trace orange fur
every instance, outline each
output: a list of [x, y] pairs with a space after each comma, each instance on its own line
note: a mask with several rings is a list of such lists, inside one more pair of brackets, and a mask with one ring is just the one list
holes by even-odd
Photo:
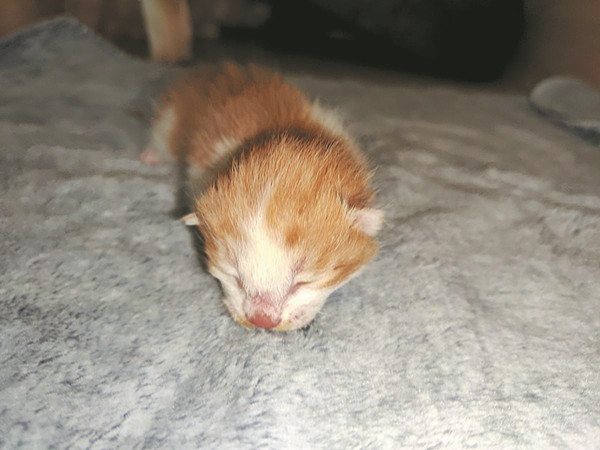
[[[161, 111], [172, 110], [176, 114], [167, 139], [169, 150], [173, 157], [203, 172], [218, 166], [220, 172], [196, 200], [195, 209], [198, 225], [205, 239], [208, 267], [223, 272], [234, 271], [244, 250], [253, 247], [252, 239], [267, 239], [283, 256], [281, 277], [293, 277], [300, 272], [311, 278], [288, 289], [286, 294], [267, 289], [256, 294], [267, 307], [260, 317], [280, 320], [282, 305], [300, 286], [309, 285], [311, 289], [330, 292], [373, 258], [377, 247], [375, 240], [356, 218], [355, 211], [373, 211], [374, 192], [370, 185], [370, 173], [365, 160], [353, 141], [320, 123], [313, 111], [313, 105], [294, 87], [284, 82], [280, 76], [253, 66], [243, 69], [232, 64], [216, 69], [199, 68], [180, 79], [163, 95]], [[300, 313], [290, 314], [276, 329], [293, 329], [301, 325]], [[236, 320], [247, 326], [250, 313], [241, 314], [242, 309], [228, 306]], [[226, 155], [218, 154], [218, 142], [237, 142], [236, 148]], [[268, 238], [255, 238], [257, 226]], [[219, 158], [228, 158], [228, 165], [218, 165]], [[245, 311], [253, 311], [258, 307], [250, 305]], [[241, 290], [245, 284], [237, 278]]]
[[309, 120], [310, 105], [307, 99], [293, 87], [283, 82], [280, 76], [254, 66], [244, 69], [232, 64], [225, 64], [221, 66], [200, 66], [184, 75], [167, 90], [161, 99], [162, 109], [173, 107], [177, 112], [176, 122], [169, 138], [169, 146], [174, 157], [180, 160], [184, 151], [186, 163], [204, 168], [211, 165], [214, 154], [214, 145], [223, 139], [232, 138], [240, 142], [253, 136], [262, 130], [297, 123], [305, 123]]
[[[374, 256], [376, 244], [372, 238], [353, 226], [347, 214], [347, 208], [361, 208], [373, 201], [374, 193], [368, 185], [369, 174], [364, 164], [355, 160], [347, 142], [315, 136], [308, 139], [296, 136], [292, 130], [269, 132], [266, 141], [249, 145], [235, 162], [231, 170], [226, 172], [197, 200], [197, 213], [201, 220], [200, 227], [206, 239], [206, 249], [209, 259], [218, 259], [217, 244], [227, 242], [229, 246], [236, 246], [242, 237], [240, 232], [259, 208], [264, 208], [266, 224], [275, 236], [296, 252], [304, 262], [305, 268], [315, 273], [333, 272], [321, 283], [324, 287], [333, 285], [353, 272]], [[268, 189], [272, 189], [265, 205], [260, 205]], [[228, 253], [232, 253], [235, 248], [227, 248]], [[271, 188], [274, 178], [278, 182]]]

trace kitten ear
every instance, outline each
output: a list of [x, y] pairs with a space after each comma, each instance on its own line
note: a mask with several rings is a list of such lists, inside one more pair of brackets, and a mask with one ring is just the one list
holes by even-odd
[[190, 226], [197, 226], [199, 223], [197, 215], [195, 213], [191, 213], [186, 215], [179, 219], [180, 221], [185, 223], [185, 225]]
[[365, 233], [370, 236], [375, 236], [383, 225], [384, 215], [382, 210], [371, 208], [360, 208], [362, 209], [352, 208], [349, 212], [351, 218], [354, 224]]

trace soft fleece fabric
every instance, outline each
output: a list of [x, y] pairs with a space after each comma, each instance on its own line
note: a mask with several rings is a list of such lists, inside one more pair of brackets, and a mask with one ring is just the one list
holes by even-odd
[[167, 168], [150, 169], [137, 161], [148, 127], [138, 116], [149, 113], [158, 88], [171, 76], [167, 69], [128, 58], [73, 21], [59, 20], [38, 26], [0, 42], [0, 448], [273, 448], [598, 448], [600, 441], [600, 157], [597, 149], [542, 120], [529, 107], [527, 98], [432, 84], [382, 84], [357, 78], [325, 79], [314, 76], [290, 77], [308, 93], [340, 111], [375, 165], [380, 202], [387, 214], [379, 255], [363, 274], [333, 295], [309, 330], [282, 334], [247, 330], [232, 322], [221, 303], [218, 284], [203, 270], [190, 232], [173, 218], [175, 178]]

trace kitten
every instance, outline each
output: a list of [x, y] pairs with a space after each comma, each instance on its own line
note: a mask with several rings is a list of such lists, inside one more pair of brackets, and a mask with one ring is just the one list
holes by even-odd
[[225, 305], [235, 320], [246, 327], [258, 327], [282, 331], [301, 328], [311, 322], [322, 307], [328, 295], [358, 273], [375, 255], [377, 247], [374, 237], [382, 224], [383, 213], [373, 207], [374, 195], [365, 158], [334, 116], [308, 101], [306, 97], [276, 74], [253, 66], [242, 68], [229, 64], [213, 70], [197, 69], [184, 76], [164, 93], [154, 125], [149, 148], [140, 156], [145, 163], [154, 164], [169, 160], [187, 163], [193, 186], [203, 186], [203, 191], [195, 197], [195, 212], [183, 218], [187, 224], [197, 226], [204, 237], [208, 269], [222, 284]]

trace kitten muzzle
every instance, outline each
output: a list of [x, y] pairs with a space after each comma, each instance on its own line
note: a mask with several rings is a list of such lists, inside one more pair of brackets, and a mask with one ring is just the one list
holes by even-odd
[[249, 317], [246, 317], [249, 322], [253, 325], [260, 328], [270, 329], [274, 328], [280, 324], [281, 318], [274, 319], [270, 316], [258, 310], [255, 314]]
[[281, 321], [281, 304], [284, 302], [278, 302], [274, 301], [272, 296], [259, 294], [254, 296], [247, 300], [247, 304], [246, 315], [247, 320], [256, 327], [268, 329], [275, 328]]

